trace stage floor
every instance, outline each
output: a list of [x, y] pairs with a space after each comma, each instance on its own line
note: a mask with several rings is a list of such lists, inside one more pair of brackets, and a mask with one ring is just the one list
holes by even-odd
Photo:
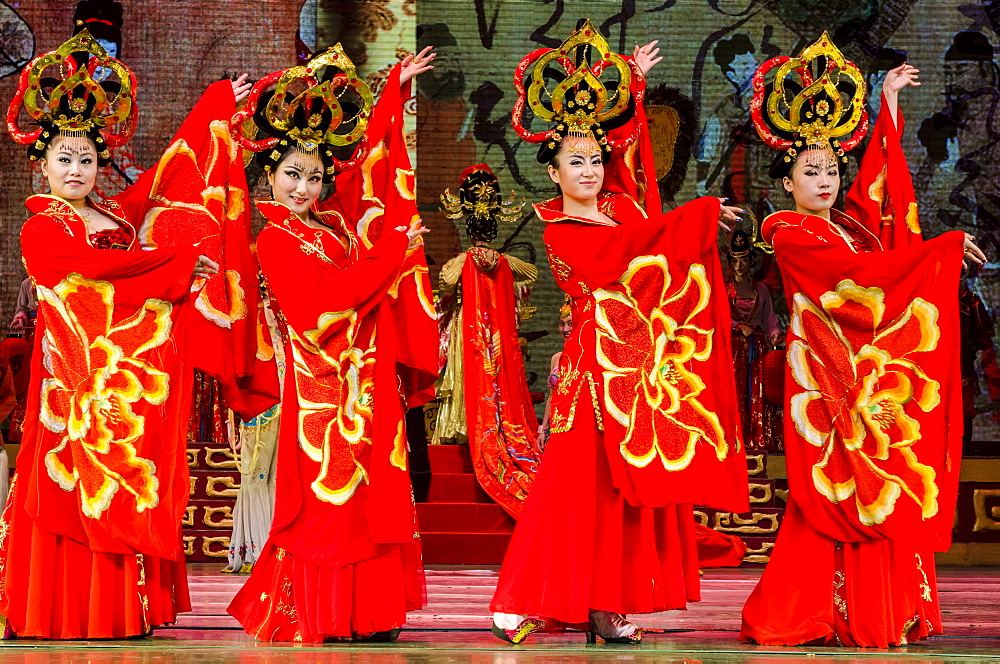
[[505, 644], [491, 635], [488, 603], [496, 583], [497, 569], [433, 568], [427, 571], [428, 607], [411, 615], [398, 643], [377, 645], [355, 644], [302, 645], [258, 643], [243, 633], [224, 609], [246, 578], [219, 573], [221, 565], [189, 564], [193, 612], [182, 616], [175, 628], [157, 630], [153, 637], [126, 641], [59, 642], [13, 641], [0, 646], [0, 662], [6, 664], [64, 662], [147, 664], [166, 662], [209, 664], [225, 662], [255, 663], [370, 662], [377, 664], [413, 662], [471, 662], [497, 664], [602, 661], [712, 662], [843, 661], [889, 661], [930, 662], [959, 660], [1000, 662], [1000, 567], [940, 567], [937, 572], [946, 634], [917, 644], [887, 650], [751, 646], [737, 641], [741, 606], [761, 573], [759, 569], [706, 570], [702, 585], [703, 600], [684, 611], [635, 617], [639, 626], [660, 630], [647, 634], [641, 646], [586, 645], [583, 634], [537, 635], [518, 647]]

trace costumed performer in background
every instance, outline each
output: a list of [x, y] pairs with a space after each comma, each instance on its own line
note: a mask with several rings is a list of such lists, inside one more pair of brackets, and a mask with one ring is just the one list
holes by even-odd
[[732, 345], [738, 401], [744, 442], [748, 451], [781, 451], [781, 414], [764, 399], [765, 374], [764, 369], [764, 356], [772, 350], [780, 340], [779, 321], [774, 311], [770, 290], [766, 284], [757, 280], [751, 272], [756, 251], [748, 234], [739, 228], [731, 234], [727, 255], [732, 274], [726, 283], [732, 318]]
[[490, 248], [490, 243], [497, 238], [499, 222], [516, 220], [524, 201], [518, 203], [514, 194], [505, 200], [497, 178], [487, 164], [479, 164], [463, 171], [456, 196], [447, 189], [441, 199], [449, 219], [463, 219], [473, 246], [441, 267], [438, 302], [444, 366], [437, 391], [441, 403], [434, 435], [435, 442], [451, 439], [468, 442], [477, 480], [489, 496], [517, 519], [540, 460], [537, 443], [538, 422], [528, 388], [518, 333], [520, 321], [532, 315], [525, 302], [538, 275], [536, 266]]

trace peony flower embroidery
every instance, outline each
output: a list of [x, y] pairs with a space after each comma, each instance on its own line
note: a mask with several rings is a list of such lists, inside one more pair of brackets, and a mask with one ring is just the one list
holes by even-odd
[[149, 298], [138, 312], [113, 326], [114, 288], [110, 283], [87, 279], [73, 272], [53, 289], [37, 288], [46, 324], [42, 346], [44, 367], [50, 375], [42, 380], [40, 421], [47, 430], [62, 435], [58, 444], [44, 455], [48, 476], [67, 492], [78, 488], [85, 517], [100, 518], [120, 488], [135, 498], [137, 513], [157, 506], [158, 483], [154, 462], [137, 456], [135, 443], [143, 434], [145, 417], [135, 412], [132, 405], [142, 401], [156, 405], [164, 403], [169, 395], [169, 375], [140, 356], [166, 342], [170, 335], [172, 304]]
[[929, 378], [912, 356], [936, 349], [939, 339], [938, 312], [934, 305], [918, 297], [894, 320], [884, 324], [885, 307], [882, 289], [861, 287], [851, 280], [842, 280], [834, 290], [822, 294], [818, 306], [801, 293], [794, 295], [791, 328], [795, 338], [788, 347], [788, 360], [794, 382], [802, 389], [790, 399], [790, 413], [798, 434], [822, 451], [811, 472], [815, 488], [834, 504], [854, 497], [861, 523], [871, 525], [884, 523], [903, 494], [918, 504], [925, 519], [938, 513], [935, 470], [919, 461], [912, 447], [920, 438], [920, 424], [912, 415], [933, 410], [940, 404], [939, 383]]
[[692, 264], [681, 287], [671, 293], [671, 277], [666, 259], [661, 255], [640, 257], [633, 260], [621, 280], [621, 290], [595, 290], [598, 360], [603, 369], [605, 406], [609, 415], [628, 430], [621, 444], [621, 454], [632, 466], [645, 467], [656, 458], [670, 471], [685, 469], [694, 457], [699, 442], [710, 445], [718, 459], [724, 459], [730, 450], [718, 417], [698, 400], [706, 385], [696, 372], [694, 363], [708, 361], [712, 352], [712, 330], [703, 329], [692, 323], [695, 317], [708, 306], [711, 291], [703, 264]]
[[[316, 328], [300, 335], [290, 327], [298, 405], [298, 444], [308, 458], [320, 465], [316, 478], [311, 484], [314, 494], [321, 500], [339, 505], [348, 501], [362, 482], [367, 482], [372, 456], [372, 430], [375, 384], [375, 324], [369, 318], [359, 320], [355, 310], [322, 314]], [[401, 470], [406, 470], [405, 434], [399, 421], [390, 462]], [[336, 345], [339, 350], [331, 348], [330, 339], [344, 339]]]

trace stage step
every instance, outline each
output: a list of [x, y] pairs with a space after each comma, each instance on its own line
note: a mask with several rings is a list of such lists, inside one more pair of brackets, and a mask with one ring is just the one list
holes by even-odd
[[511, 537], [509, 533], [434, 532], [432, 533], [422, 533], [421, 538], [424, 562], [428, 564], [479, 565], [501, 565]]
[[422, 533], [461, 531], [479, 533], [512, 533], [516, 522], [496, 503], [425, 503], [417, 505], [418, 523]]
[[428, 497], [428, 503], [492, 503], [491, 499], [481, 487], [474, 474], [454, 473], [439, 473], [432, 464], [432, 474], [431, 485]]
[[475, 475], [468, 445], [432, 445], [428, 448], [432, 473], [428, 502], [417, 505], [417, 517], [422, 539], [423, 558], [426, 564], [466, 565], [501, 565], [516, 522], [480, 487]]
[[471, 474], [475, 472], [471, 459], [468, 445], [428, 445], [428, 451], [431, 468], [433, 473], [460, 473]]

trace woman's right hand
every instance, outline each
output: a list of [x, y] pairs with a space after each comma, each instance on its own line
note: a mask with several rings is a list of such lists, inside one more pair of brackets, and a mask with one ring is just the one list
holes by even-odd
[[419, 238], [430, 230], [421, 223], [414, 227], [398, 226], [395, 229], [405, 233], [409, 241], [407, 249], [412, 249], [419, 245], [422, 241]]
[[975, 263], [980, 266], [987, 262], [987, 258], [982, 250], [974, 243], [975, 237], [968, 233], [965, 233], [964, 249], [963, 262], [970, 261]]
[[754, 330], [751, 326], [745, 324], [741, 324], [740, 329], [741, 333], [746, 337], [748, 337], [753, 334]]
[[18, 329], [22, 329], [26, 327], [28, 318], [27, 314], [20, 312], [14, 316], [12, 321], [9, 326], [9, 329], [13, 330]]
[[718, 222], [720, 228], [726, 231], [731, 231], [731, 227], [726, 222], [734, 223], [741, 221], [743, 211], [741, 207], [725, 205], [726, 198], [720, 198], [720, 212]]
[[209, 277], [218, 273], [219, 269], [219, 265], [204, 255], [199, 255], [192, 272], [192, 278], [195, 279]]

